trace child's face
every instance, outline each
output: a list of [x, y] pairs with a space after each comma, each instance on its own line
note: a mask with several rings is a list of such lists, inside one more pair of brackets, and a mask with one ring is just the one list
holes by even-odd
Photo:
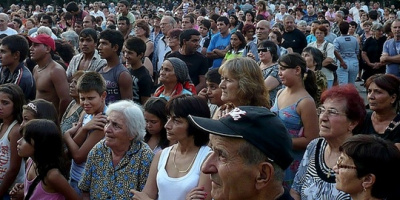
[[221, 99], [222, 91], [220, 87], [219, 89], [219, 84], [217, 83], [206, 81], [207, 89], [207, 96], [210, 102], [211, 103], [219, 106], [223, 104], [223, 101]]
[[207, 36], [209, 29], [203, 25], [200, 25], [199, 30], [200, 33], [202, 37], [203, 37]]
[[28, 157], [32, 157], [34, 153], [33, 140], [31, 143], [33, 144], [29, 144], [24, 138], [25, 137], [21, 137], [17, 142], [17, 152], [20, 157], [24, 157], [24, 158]]
[[138, 55], [135, 51], [131, 50], [130, 50], [124, 46], [123, 47], [123, 55], [125, 59], [127, 64], [129, 64], [133, 65], [139, 62], [141, 63], [141, 60], [142, 56]]
[[84, 111], [88, 114], [96, 114], [102, 112], [105, 102], [106, 92], [102, 92], [104, 93], [101, 95], [94, 90], [92, 90], [88, 92], [80, 92], [79, 94], [80, 100], [80, 104], [84, 109]]
[[21, 129], [23, 128], [26, 123], [33, 119], [35, 119], [35, 116], [33, 112], [29, 110], [25, 109], [23, 109], [22, 114], [23, 120], [21, 124], [20, 125]]
[[10, 119], [11, 116], [11, 120], [12, 119], [14, 111], [14, 106], [13, 101], [12, 101], [7, 93], [0, 92], [0, 119]]

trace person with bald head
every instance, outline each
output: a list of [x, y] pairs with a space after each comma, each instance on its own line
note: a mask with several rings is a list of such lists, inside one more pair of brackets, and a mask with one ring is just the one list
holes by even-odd
[[4, 13], [0, 13], [0, 35], [3, 34], [10, 35], [14, 35], [19, 33], [17, 31], [13, 29], [8, 27], [9, 20], [9, 16], [8, 15]]
[[257, 44], [259, 44], [264, 41], [268, 39], [269, 34], [270, 30], [270, 22], [266, 20], [260, 20], [256, 25], [256, 33], [257, 39], [254, 41], [249, 42], [243, 52], [243, 56], [245, 57], [248, 56], [254, 58], [258, 63], [259, 59], [257, 48]]

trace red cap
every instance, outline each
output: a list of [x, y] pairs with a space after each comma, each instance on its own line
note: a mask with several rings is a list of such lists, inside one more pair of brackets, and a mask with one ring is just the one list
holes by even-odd
[[52, 37], [46, 34], [40, 34], [35, 37], [28, 37], [31, 42], [40, 44], [44, 44], [48, 46], [54, 51], [56, 50], [55, 43], [55, 42]]

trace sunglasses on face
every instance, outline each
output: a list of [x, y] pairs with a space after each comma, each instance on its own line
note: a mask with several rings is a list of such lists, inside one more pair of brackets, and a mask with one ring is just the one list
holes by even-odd
[[263, 52], [264, 53], [270, 51], [267, 47], [266, 49], [258, 49], [258, 53]]

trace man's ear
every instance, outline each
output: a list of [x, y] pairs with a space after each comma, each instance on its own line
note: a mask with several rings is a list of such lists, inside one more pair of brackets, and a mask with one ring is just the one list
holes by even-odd
[[263, 162], [259, 164], [258, 165], [258, 174], [256, 180], [256, 185], [255, 185], [257, 190], [261, 190], [267, 186], [272, 180], [274, 175], [274, 168], [271, 163], [267, 162]]

